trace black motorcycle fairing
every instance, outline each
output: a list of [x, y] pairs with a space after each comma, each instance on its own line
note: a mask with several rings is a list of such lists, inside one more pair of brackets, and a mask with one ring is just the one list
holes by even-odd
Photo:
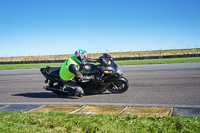
[[128, 81], [125, 77], [121, 76], [117, 77], [113, 76], [114, 77], [107, 78], [103, 81], [106, 83], [112, 83], [110, 82], [116, 83], [120, 83], [125, 82], [123, 83], [128, 83]]
[[101, 61], [102, 60], [101, 64], [97, 66], [98, 70], [101, 72], [108, 71], [110, 75], [118, 76], [123, 75], [123, 71], [122, 70], [114, 61], [111, 57], [110, 55], [106, 54], [105, 53], [103, 57], [102, 55]]
[[59, 73], [60, 71], [60, 67], [51, 67], [49, 72], [49, 76], [55, 77], [60, 79]]
[[51, 67], [47, 66], [46, 68], [41, 68], [40, 70], [43, 75], [44, 75], [47, 80], [51, 80], [55, 82], [58, 81], [60, 82], [60, 76], [59, 75], [60, 67]]
[[79, 70], [84, 76], [91, 75], [95, 75], [97, 72], [97, 65], [89, 64], [85, 64], [87, 65], [80, 65], [80, 69]]
[[90, 81], [90, 83], [85, 85], [82, 85], [80, 84], [82, 88], [84, 88], [85, 93], [93, 94], [102, 93], [104, 91], [106, 91], [106, 87], [110, 86], [111, 83], [107, 83], [97, 82], [95, 80], [91, 80], [93, 81]]
[[50, 76], [57, 77], [59, 76], [60, 67], [51, 67], [47, 66], [46, 68], [42, 68], [40, 69], [41, 73], [46, 74]]

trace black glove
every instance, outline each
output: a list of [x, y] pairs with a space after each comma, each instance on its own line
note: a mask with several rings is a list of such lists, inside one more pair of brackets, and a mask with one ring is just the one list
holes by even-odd
[[102, 62], [104, 57], [102, 56], [100, 57], [99, 57], [98, 61], [99, 59], [99, 63], [101, 63]]
[[104, 55], [103, 53], [103, 57], [104, 57], [110, 60], [113, 60], [111, 56], [110, 55], [105, 53]]
[[99, 59], [97, 59], [87, 58], [87, 62], [95, 62], [93, 63], [99, 62]]

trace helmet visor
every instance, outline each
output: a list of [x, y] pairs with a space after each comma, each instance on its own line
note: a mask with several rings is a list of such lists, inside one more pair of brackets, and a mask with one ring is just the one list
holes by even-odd
[[81, 55], [83, 55], [81, 59], [81, 63], [84, 64], [88, 63], [87, 62], [87, 53], [85, 52]]

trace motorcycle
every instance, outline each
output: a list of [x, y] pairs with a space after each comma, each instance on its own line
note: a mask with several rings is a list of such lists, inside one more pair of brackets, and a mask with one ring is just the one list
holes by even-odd
[[[85, 82], [77, 83], [82, 89], [83, 87], [84, 92], [90, 94], [96, 94], [101, 93], [107, 90], [111, 92], [112, 93], [122, 93], [128, 90], [129, 84], [128, 85], [128, 80], [124, 77], [122, 76], [123, 72], [121, 68], [115, 63], [111, 56], [107, 54], [103, 54], [101, 58], [101, 63], [98, 65], [91, 64], [81, 65], [79, 70], [83, 75], [84, 77], [90, 77], [88, 81], [87, 82], [87, 78], [86, 78]], [[46, 68], [41, 68], [40, 70], [44, 77], [46, 78], [45, 83], [48, 83], [48, 86], [44, 86], [43, 89], [51, 91], [59, 95], [65, 95], [73, 92], [69, 90], [63, 90], [63, 85], [62, 83], [59, 75], [60, 67], [51, 67], [47, 66]], [[83, 96], [80, 94], [76, 95], [80, 97]], [[70, 88], [73, 89], [73, 87]]]

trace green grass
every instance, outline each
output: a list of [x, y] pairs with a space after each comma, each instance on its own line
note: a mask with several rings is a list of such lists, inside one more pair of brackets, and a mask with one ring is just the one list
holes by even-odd
[[172, 133], [176, 132], [178, 133], [182, 132], [189, 133], [189, 132], [194, 133], [200, 132], [200, 117], [155, 117], [147, 117], [137, 118], [136, 116], [116, 115], [95, 115], [73, 114], [53, 112], [45, 113], [34, 112], [30, 113], [16, 112], [12, 113], [8, 112], [0, 112], [0, 133], [19, 133], [17, 132], [24, 133], [34, 133], [38, 132], [47, 133], [51, 132], [52, 133], [97, 133], [128, 133], [132, 132], [137, 133], [146, 132], [144, 133], [153, 132]]
[[[131, 60], [117, 61], [115, 62], [119, 65], [134, 65], [151, 64], [159, 64], [176, 63], [183, 63], [196, 62], [200, 62], [200, 57], [193, 57], [191, 58], [174, 58], [158, 59], [153, 59], [137, 60]], [[40, 68], [48, 66], [55, 67], [61, 67], [62, 65], [62, 63], [36, 63], [34, 64], [12, 64], [0, 65], [0, 70], [15, 69], [27, 69], [36, 68]]]
[[185, 63], [196, 62], [200, 62], [200, 57], [194, 57], [190, 58], [174, 58], [158, 59], [153, 59], [137, 60], [131, 60], [121, 61], [117, 61], [115, 62], [119, 65], [137, 65], [152, 64], [161, 64], [176, 63]]
[[0, 65], [0, 70], [16, 69], [29, 69], [36, 68], [40, 68], [48, 66], [55, 67], [61, 67], [62, 65], [62, 63], [35, 63], [33, 64], [10, 64]]

